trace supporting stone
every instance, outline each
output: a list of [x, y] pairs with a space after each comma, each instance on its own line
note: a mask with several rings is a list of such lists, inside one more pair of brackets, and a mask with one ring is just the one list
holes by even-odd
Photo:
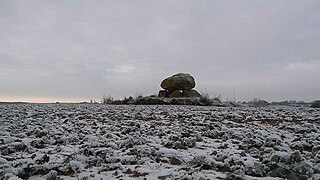
[[172, 91], [171, 93], [169, 93], [168, 97], [173, 98], [178, 98], [183, 97], [182, 91], [178, 90], [176, 90]]
[[168, 91], [164, 90], [160, 90], [158, 94], [158, 97], [167, 97], [168, 95]]
[[201, 97], [201, 94], [195, 90], [184, 90], [182, 96], [185, 97]]

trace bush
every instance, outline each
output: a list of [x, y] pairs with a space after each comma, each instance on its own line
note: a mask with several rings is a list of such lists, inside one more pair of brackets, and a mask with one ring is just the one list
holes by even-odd
[[317, 100], [313, 102], [312, 103], [310, 107], [315, 108], [320, 108], [320, 100]]
[[135, 100], [134, 104], [139, 105], [158, 105], [167, 104], [161, 99], [149, 97], [144, 97], [146, 98], [140, 98]]
[[267, 101], [256, 98], [254, 98], [254, 100], [250, 102], [249, 103], [250, 106], [255, 107], [264, 107], [269, 105], [269, 103]]
[[200, 98], [200, 102], [202, 105], [209, 106], [211, 105], [211, 101], [212, 102], [210, 97], [209, 94], [206, 93], [202, 93]]
[[109, 96], [104, 96], [102, 100], [102, 103], [105, 104], [113, 104], [114, 100], [112, 96], [111, 98], [110, 94]]

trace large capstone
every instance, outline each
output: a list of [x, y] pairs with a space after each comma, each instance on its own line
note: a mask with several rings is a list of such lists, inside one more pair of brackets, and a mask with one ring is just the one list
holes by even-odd
[[163, 80], [161, 83], [161, 87], [166, 90], [172, 91], [177, 90], [190, 90], [195, 87], [195, 81], [193, 77], [189, 74], [185, 73], [180, 73], [176, 74]]

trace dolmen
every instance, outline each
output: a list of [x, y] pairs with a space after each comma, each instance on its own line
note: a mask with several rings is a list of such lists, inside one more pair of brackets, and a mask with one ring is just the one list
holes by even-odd
[[160, 85], [164, 90], [160, 90], [158, 95], [159, 97], [174, 98], [181, 98], [185, 97], [188, 98], [197, 97], [201, 97], [200, 93], [193, 89], [195, 86], [195, 80], [190, 74], [186, 73], [180, 73], [173, 75], [163, 80]]

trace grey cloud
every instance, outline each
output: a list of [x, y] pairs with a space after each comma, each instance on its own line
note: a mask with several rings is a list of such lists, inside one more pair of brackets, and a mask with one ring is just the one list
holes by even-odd
[[193, 1], [149, 1], [145, 0], [133, 1], [71, 1], [0, 1], [0, 86], [0, 99], [11, 97], [48, 97], [54, 99], [76, 98], [86, 100], [92, 98], [99, 99], [104, 93], [119, 97], [132, 95], [138, 92], [145, 95], [157, 93], [160, 82], [163, 78], [177, 72], [188, 72], [195, 76], [198, 90], [216, 94], [221, 93], [224, 98], [231, 98], [235, 90], [238, 100], [249, 100], [256, 96], [272, 101], [285, 99], [310, 100], [318, 98], [319, 84], [315, 83], [320, 76], [319, 72], [313, 69], [300, 67], [319, 67], [320, 55], [319, 46], [320, 34], [318, 30], [320, 26], [319, 2], [310, 0], [304, 1], [213, 1], [209, 0]]

